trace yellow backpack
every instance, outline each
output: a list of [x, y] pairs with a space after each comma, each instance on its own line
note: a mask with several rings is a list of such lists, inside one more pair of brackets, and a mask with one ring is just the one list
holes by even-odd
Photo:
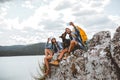
[[86, 34], [84, 30], [78, 26], [75, 27], [79, 30], [82, 40], [82, 42], [85, 43], [88, 39]]

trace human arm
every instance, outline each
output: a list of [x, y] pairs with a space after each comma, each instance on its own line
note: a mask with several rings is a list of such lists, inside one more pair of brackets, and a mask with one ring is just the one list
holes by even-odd
[[72, 22], [68, 23], [74, 28], [75, 32], [77, 32], [78, 35], [79, 33], [78, 26], [74, 25], [74, 23]]
[[59, 51], [57, 52], [61, 52], [63, 48], [62, 44], [63, 43], [59, 42], [57, 43], [59, 47]]
[[48, 42], [50, 42], [50, 38], [48, 38], [46, 45], [45, 43], [45, 48], [49, 48], [50, 49], [51, 48], [51, 44]]

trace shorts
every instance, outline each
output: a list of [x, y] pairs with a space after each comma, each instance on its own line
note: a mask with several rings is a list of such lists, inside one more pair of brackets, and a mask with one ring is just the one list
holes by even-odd
[[59, 55], [59, 53], [54, 53], [52, 60], [57, 60], [57, 59]]

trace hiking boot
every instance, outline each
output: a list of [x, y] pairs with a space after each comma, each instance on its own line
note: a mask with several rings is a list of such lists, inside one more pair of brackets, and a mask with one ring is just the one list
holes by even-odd
[[59, 65], [59, 61], [57, 60], [53, 60], [55, 61], [50, 62], [50, 64], [57, 66]]

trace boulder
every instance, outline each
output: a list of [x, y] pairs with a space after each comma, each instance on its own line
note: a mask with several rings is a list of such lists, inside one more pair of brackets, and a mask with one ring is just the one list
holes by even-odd
[[108, 31], [102, 31], [95, 34], [91, 40], [89, 40], [88, 47], [88, 51], [86, 52], [80, 49], [75, 50], [66, 60], [62, 60], [59, 64], [59, 66], [51, 66], [51, 73], [47, 78], [46, 76], [46, 80], [120, 80], [120, 28], [119, 26], [116, 30], [115, 34], [114, 35], [112, 40], [111, 37], [111, 33]]

